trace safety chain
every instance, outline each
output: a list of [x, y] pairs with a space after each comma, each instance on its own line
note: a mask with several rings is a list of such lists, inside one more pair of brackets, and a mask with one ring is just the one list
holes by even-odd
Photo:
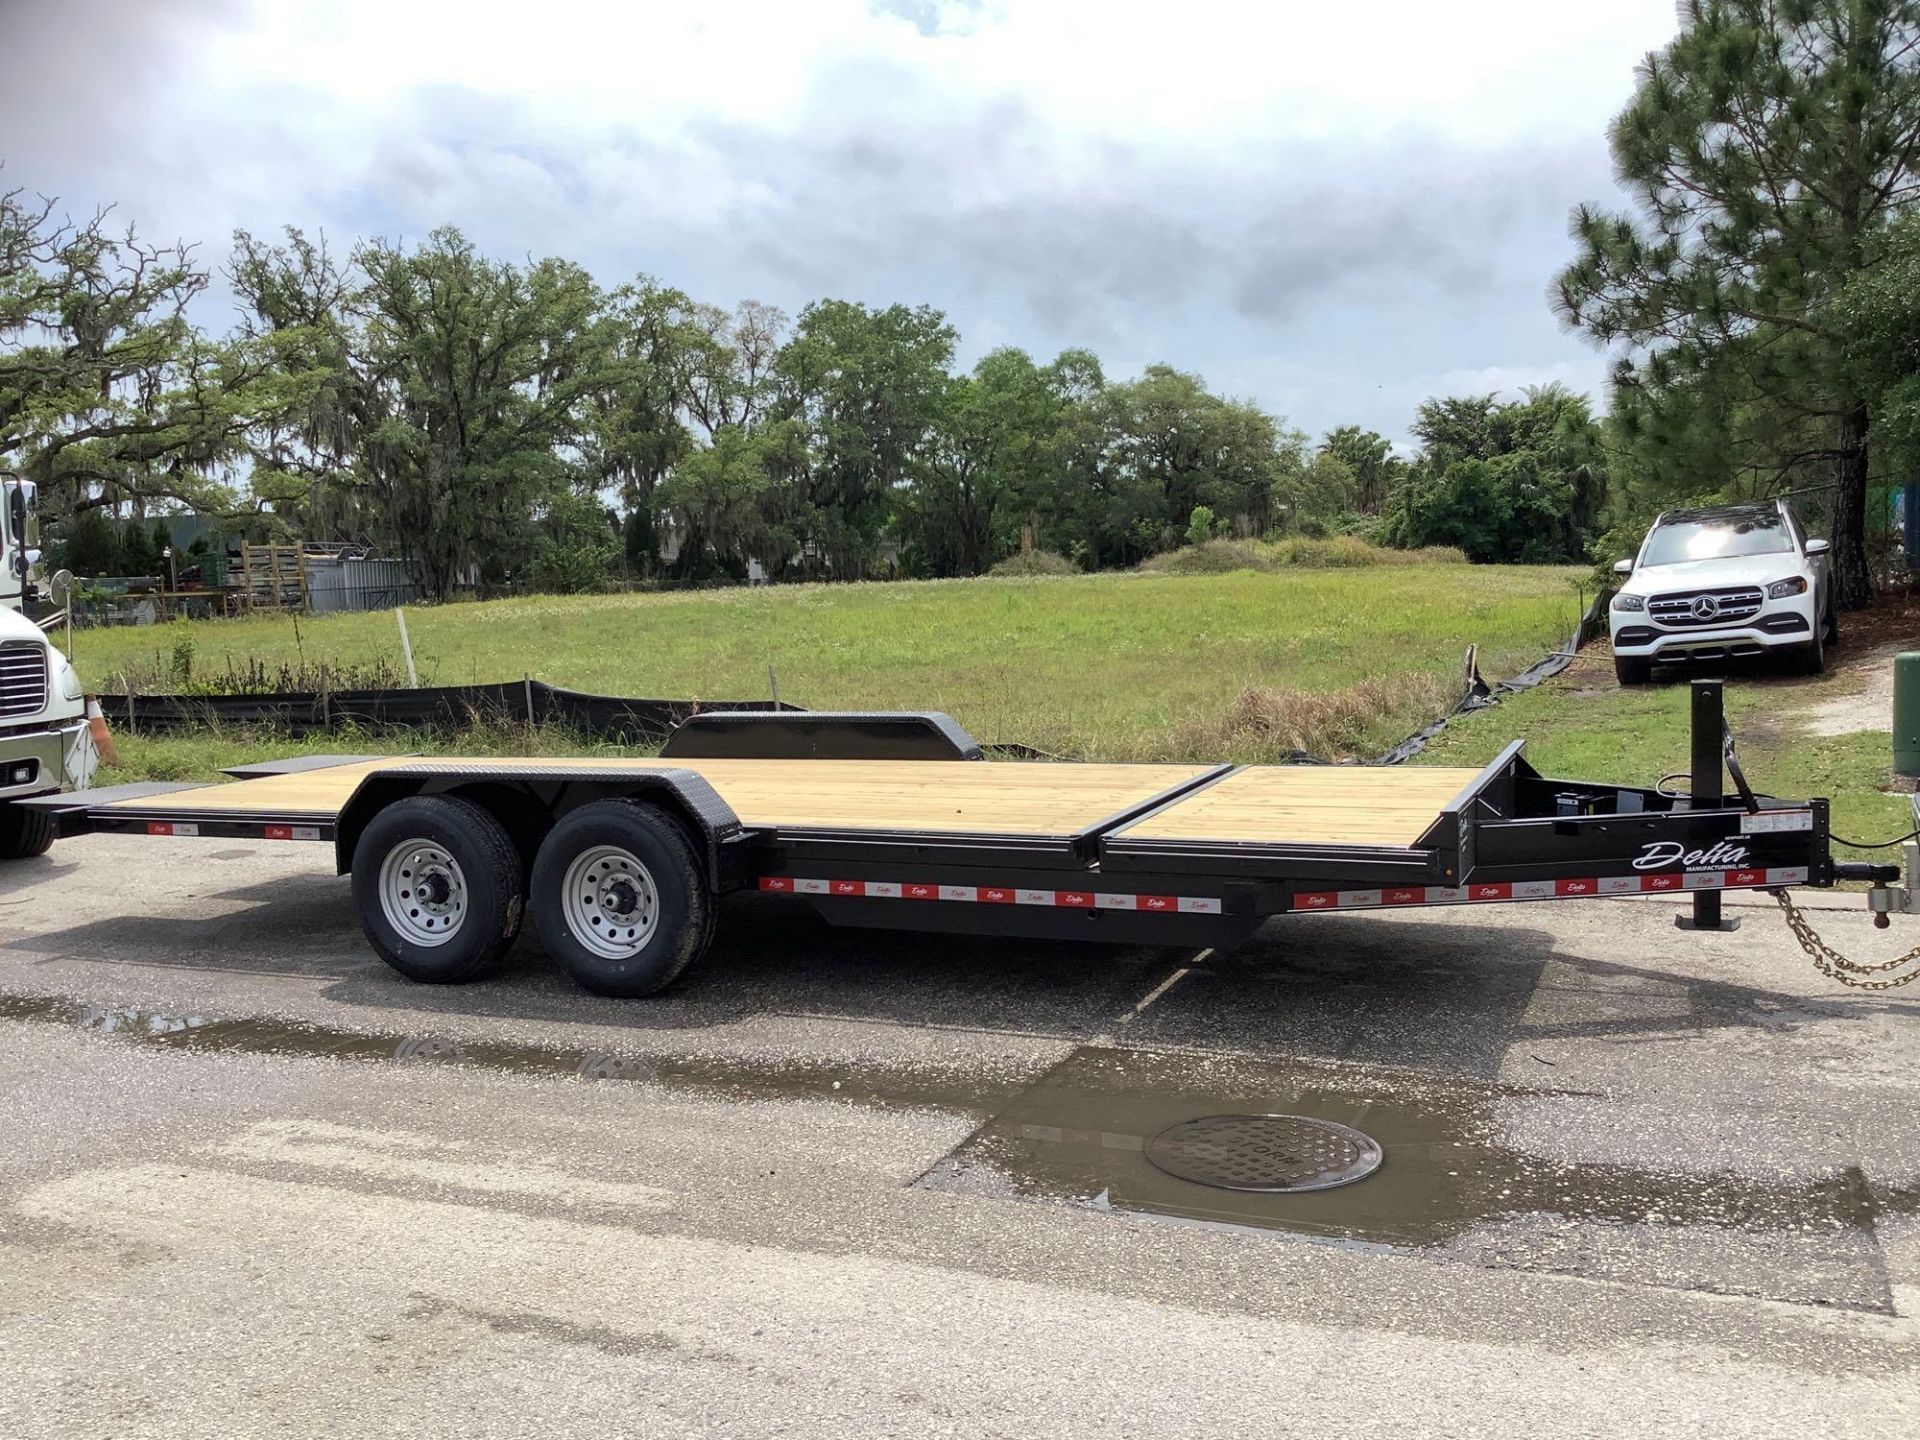
[[1920, 967], [1890, 979], [1872, 980], [1853, 978], [1862, 975], [1883, 974], [1920, 960], [1920, 947], [1881, 964], [1860, 964], [1843, 956], [1821, 939], [1784, 887], [1771, 891], [1781, 907], [1788, 925], [1800, 945], [1822, 973], [1846, 986], [1871, 990], [1889, 990], [1920, 980]]

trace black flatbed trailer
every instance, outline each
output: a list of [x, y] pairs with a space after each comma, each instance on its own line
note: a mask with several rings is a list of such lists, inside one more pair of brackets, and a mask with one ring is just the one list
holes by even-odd
[[530, 916], [548, 949], [588, 988], [614, 995], [644, 995], [668, 986], [711, 941], [718, 895], [745, 889], [799, 897], [836, 925], [1133, 943], [1230, 945], [1281, 914], [1829, 885], [1844, 872], [1830, 857], [1827, 802], [1752, 795], [1723, 803], [1713, 783], [1694, 799], [1668, 791], [1540, 776], [1516, 741], [1479, 770], [1360, 766], [1098, 765], [1073, 762], [983, 762], [979, 748], [944, 715], [733, 714], [698, 716], [673, 735], [659, 758], [504, 759], [314, 756], [237, 768], [233, 782], [209, 786], [137, 785], [36, 799], [64, 836], [89, 832], [329, 843], [353, 890], [368, 941], [393, 967], [419, 981], [464, 981], [485, 972]]

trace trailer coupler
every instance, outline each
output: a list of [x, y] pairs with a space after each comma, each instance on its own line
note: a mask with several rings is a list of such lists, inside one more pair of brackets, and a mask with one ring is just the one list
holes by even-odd
[[1920, 914], [1920, 842], [1909, 840], [1902, 845], [1904, 864], [1899, 866], [1859, 862], [1836, 862], [1832, 868], [1835, 880], [1863, 880], [1869, 883], [1868, 902], [1876, 928], [1887, 928], [1892, 914]]

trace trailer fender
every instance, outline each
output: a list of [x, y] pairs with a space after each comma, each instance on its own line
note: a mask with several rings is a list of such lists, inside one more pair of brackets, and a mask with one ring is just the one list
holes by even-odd
[[358, 839], [374, 816], [394, 802], [419, 794], [449, 794], [480, 804], [502, 822], [524, 856], [531, 857], [548, 829], [564, 814], [593, 801], [612, 798], [644, 800], [658, 806], [680, 822], [704, 863], [708, 886], [716, 891], [733, 888], [744, 879], [739, 858], [750, 833], [706, 779], [694, 771], [666, 765], [655, 771], [610, 770], [572, 761], [504, 770], [481, 760], [469, 764], [445, 762], [383, 769], [364, 778], [339, 813], [334, 839], [337, 873], [349, 873]]

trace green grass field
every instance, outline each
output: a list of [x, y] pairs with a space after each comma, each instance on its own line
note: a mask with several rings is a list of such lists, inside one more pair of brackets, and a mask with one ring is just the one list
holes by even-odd
[[[1464, 646], [1477, 642], [1489, 678], [1514, 672], [1563, 639], [1579, 613], [1575, 570], [1422, 565], [1188, 577], [1131, 575], [759, 589], [577, 599], [548, 598], [408, 609], [423, 684], [494, 680], [527, 674], [587, 690], [682, 698], [764, 697], [767, 665], [777, 666], [782, 697], [815, 708], [940, 708], [986, 741], [1023, 741], [1058, 754], [1100, 759], [1265, 759], [1296, 744], [1323, 753], [1374, 754], [1452, 704]], [[1457, 721], [1416, 763], [1481, 764], [1514, 736], [1528, 737], [1530, 759], [1545, 772], [1645, 785], [1688, 764], [1687, 686], [1616, 687], [1603, 647], [1542, 688]], [[1879, 840], [1904, 830], [1908, 801], [1890, 793], [1888, 732], [1813, 737], [1794, 717], [1797, 708], [1847, 694], [1859, 677], [1840, 673], [1812, 682], [1748, 676], [1729, 684], [1729, 710], [1752, 783], [1777, 795], [1829, 795], [1837, 834]], [[193, 673], [205, 679], [257, 659], [269, 665], [397, 667], [400, 649], [391, 613], [301, 620], [267, 619], [80, 633], [76, 657], [92, 686], [117, 689], [129, 674], [142, 690], [170, 689], [176, 647], [190, 641]], [[296, 741], [261, 732], [211, 730], [174, 737], [122, 737], [123, 779], [213, 780], [224, 765], [295, 751], [402, 750], [468, 754], [583, 753], [605, 746], [561, 731], [506, 728], [444, 739], [327, 735]]]
[[[1023, 742], [1060, 755], [1098, 759], [1263, 758], [1303, 737], [1348, 753], [1374, 753], [1440, 711], [1453, 696], [1465, 646], [1479, 644], [1483, 671], [1492, 677], [1524, 667], [1570, 634], [1580, 610], [1576, 568], [1415, 565], [1184, 577], [1135, 575], [782, 587], [606, 597], [545, 597], [408, 609], [407, 616], [422, 684], [456, 684], [534, 676], [552, 683], [605, 693], [666, 698], [766, 698], [772, 666], [782, 698], [811, 708], [945, 709], [984, 742]], [[176, 690], [177, 654], [190, 651], [191, 673], [202, 682], [257, 660], [270, 666], [398, 667], [400, 650], [391, 612], [301, 619], [265, 618], [79, 632], [75, 659], [93, 689]], [[289, 747], [254, 737], [203, 736], [181, 741], [134, 741], [125, 748], [135, 773], [186, 776], [221, 757]], [[1251, 686], [1289, 718], [1279, 729], [1228, 723]], [[542, 748], [565, 747], [568, 737], [533, 737]]]

